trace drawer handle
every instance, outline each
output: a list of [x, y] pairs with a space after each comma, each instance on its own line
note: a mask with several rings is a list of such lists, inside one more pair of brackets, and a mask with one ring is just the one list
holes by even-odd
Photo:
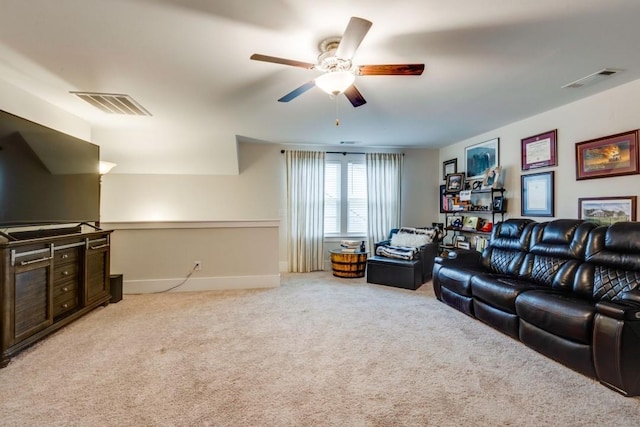
[[64, 276], [68, 276], [69, 274], [69, 272], [67, 271], [63, 271], [61, 274]]
[[63, 303], [61, 307], [64, 308], [68, 308], [68, 304], [65, 303], [64, 305]]
[[63, 287], [62, 290], [64, 292], [68, 292], [69, 290], [69, 288], [65, 287]]
[[21, 261], [19, 265], [24, 266], [41, 262], [50, 260], [53, 258], [51, 257], [45, 257], [41, 258], [27, 261]]
[[68, 254], [64, 254], [60, 257], [63, 259], [67, 259], [69, 256]]
[[105, 244], [95, 246], [91, 246], [90, 248], [91, 250], [95, 250], [107, 247], [110, 245], [107, 243]]

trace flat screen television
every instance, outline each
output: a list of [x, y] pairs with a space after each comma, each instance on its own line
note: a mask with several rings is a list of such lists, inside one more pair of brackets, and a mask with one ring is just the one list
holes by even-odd
[[49, 224], [94, 223], [99, 221], [100, 200], [99, 146], [0, 110], [0, 228]]

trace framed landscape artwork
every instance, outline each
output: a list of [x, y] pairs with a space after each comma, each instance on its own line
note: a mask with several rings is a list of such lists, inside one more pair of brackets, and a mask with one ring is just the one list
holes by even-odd
[[619, 197], [607, 197], [579, 198], [579, 218], [602, 225], [609, 225], [617, 222], [626, 221], [636, 221], [636, 210], [637, 196], [621, 196]]
[[638, 130], [628, 132], [609, 136], [592, 140], [576, 143], [576, 180], [608, 177], [635, 174], [639, 173], [638, 162]]
[[470, 146], [465, 148], [466, 174], [466, 180], [483, 180], [486, 169], [494, 168], [499, 165], [499, 138], [494, 138], [494, 139]]
[[553, 166], [557, 166], [557, 130], [553, 130], [541, 134], [526, 138], [521, 140], [521, 163], [523, 171], [537, 168]]

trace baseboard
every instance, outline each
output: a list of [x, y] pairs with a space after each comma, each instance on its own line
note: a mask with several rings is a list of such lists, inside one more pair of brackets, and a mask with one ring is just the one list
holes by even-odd
[[[280, 286], [280, 274], [274, 275], [247, 276], [217, 277], [190, 278], [183, 284], [168, 292], [185, 292], [219, 290], [232, 290], [266, 288], [274, 288]], [[166, 291], [181, 283], [185, 279], [157, 279], [153, 280], [125, 280], [123, 284], [123, 294], [133, 294], [154, 293]]]

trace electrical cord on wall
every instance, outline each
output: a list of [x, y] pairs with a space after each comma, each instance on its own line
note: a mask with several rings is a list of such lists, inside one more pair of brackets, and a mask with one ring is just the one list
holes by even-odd
[[197, 266], [194, 265], [190, 272], [187, 275], [184, 280], [176, 285], [164, 290], [152, 292], [138, 293], [128, 293], [125, 295], [137, 295], [150, 294], [154, 294], [165, 293], [178, 288], [184, 285], [196, 270]]

